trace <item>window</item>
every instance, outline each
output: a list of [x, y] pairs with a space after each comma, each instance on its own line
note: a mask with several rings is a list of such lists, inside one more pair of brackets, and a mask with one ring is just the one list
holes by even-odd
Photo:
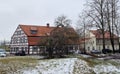
[[24, 47], [21, 47], [22, 50], [24, 50]]
[[94, 46], [93, 48], [92, 46], [92, 50], [95, 50]]
[[27, 43], [27, 39], [25, 39], [24, 42]]
[[37, 49], [39, 49], [35, 46], [34, 45], [32, 49], [34, 50], [32, 50], [33, 52], [37, 52]]
[[101, 47], [99, 45], [99, 50], [101, 50]]
[[19, 31], [18, 30], [17, 35], [20, 35], [21, 33], [21, 31]]
[[26, 48], [25, 46], [25, 52], [29, 51], [28, 50], [27, 46]]
[[22, 34], [25, 32], [21, 31], [21, 35]]
[[31, 30], [31, 34], [36, 34], [37, 32], [37, 30]]
[[90, 47], [88, 47], [88, 51], [90, 51]]
[[94, 40], [93, 43], [94, 45]]
[[27, 43], [27, 37], [23, 37], [22, 39], [23, 43]]

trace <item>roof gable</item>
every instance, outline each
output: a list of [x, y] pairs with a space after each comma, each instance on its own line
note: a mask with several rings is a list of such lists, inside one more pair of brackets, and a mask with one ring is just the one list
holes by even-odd
[[[96, 38], [103, 38], [103, 36], [101, 32], [99, 31], [101, 30], [90, 30], [90, 32], [94, 34]], [[110, 33], [107, 31], [105, 31], [105, 38], [110, 38]], [[114, 37], [114, 38], [118, 38], [118, 36], [114, 34], [113, 33]]]

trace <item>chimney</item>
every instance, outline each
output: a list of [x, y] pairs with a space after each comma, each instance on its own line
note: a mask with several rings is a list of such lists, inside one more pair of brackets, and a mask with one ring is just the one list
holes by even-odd
[[50, 25], [48, 24], [50, 23], [47, 23], [47, 27], [48, 29]]

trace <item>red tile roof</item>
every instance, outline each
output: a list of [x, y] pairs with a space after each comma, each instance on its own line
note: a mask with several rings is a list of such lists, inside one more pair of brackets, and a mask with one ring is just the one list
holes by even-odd
[[[46, 36], [46, 34], [50, 33], [55, 27], [40, 26], [28, 25], [19, 25], [25, 33], [27, 36]], [[31, 34], [31, 30], [37, 30], [36, 34]]]
[[41, 37], [28, 37], [28, 41], [29, 45], [38, 45], [38, 44], [40, 41]]
[[[20, 27], [28, 37], [28, 41], [29, 45], [38, 45], [38, 44], [40, 41], [41, 37], [43, 37], [49, 34], [55, 27], [42, 26], [28, 25], [19, 25]], [[34, 35], [33, 33], [32, 35], [31, 30], [35, 30], [36, 32]]]
[[[50, 32], [55, 30], [56, 27], [45, 26], [41, 26], [27, 25], [19, 25], [21, 28], [25, 33], [28, 37], [28, 41], [29, 45], [36, 45], [40, 42], [41, 38], [41, 37], [45, 37], [50, 34]], [[31, 30], [35, 30], [38, 31], [34, 34], [31, 34]], [[71, 31], [75, 33], [75, 30], [72, 28], [71, 27], [69, 31], [71, 32]], [[58, 30], [61, 29], [60, 27]], [[71, 42], [71, 41], [70, 40], [70, 42]]]
[[[100, 30], [90, 30], [90, 32], [92, 32], [95, 36], [97, 38], [103, 38], [103, 36], [101, 32], [100, 34]], [[110, 34], [107, 30], [105, 33], [105, 38], [110, 38]], [[113, 33], [114, 37], [114, 38], [118, 38], [118, 36], [114, 34]]]
[[40, 45], [41, 43], [42, 42], [46, 40], [42, 40], [46, 37], [28, 37], [28, 41], [29, 45], [32, 45], [30, 46], [35, 45]]

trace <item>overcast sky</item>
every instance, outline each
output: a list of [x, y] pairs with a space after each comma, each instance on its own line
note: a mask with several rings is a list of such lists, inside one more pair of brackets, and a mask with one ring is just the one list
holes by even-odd
[[72, 24], [74, 26], [73, 24], [76, 24], [76, 22], [78, 18], [79, 13], [81, 12], [84, 7], [83, 5], [85, 4], [85, 0], [0, 0], [0, 40], [10, 40], [11, 36], [12, 36], [16, 28], [19, 24], [24, 24], [41, 25], [46, 25], [46, 23], [51, 23], [49, 24], [53, 25], [55, 18], [59, 16], [64, 14], [65, 15], [70, 19], [72, 20]]

